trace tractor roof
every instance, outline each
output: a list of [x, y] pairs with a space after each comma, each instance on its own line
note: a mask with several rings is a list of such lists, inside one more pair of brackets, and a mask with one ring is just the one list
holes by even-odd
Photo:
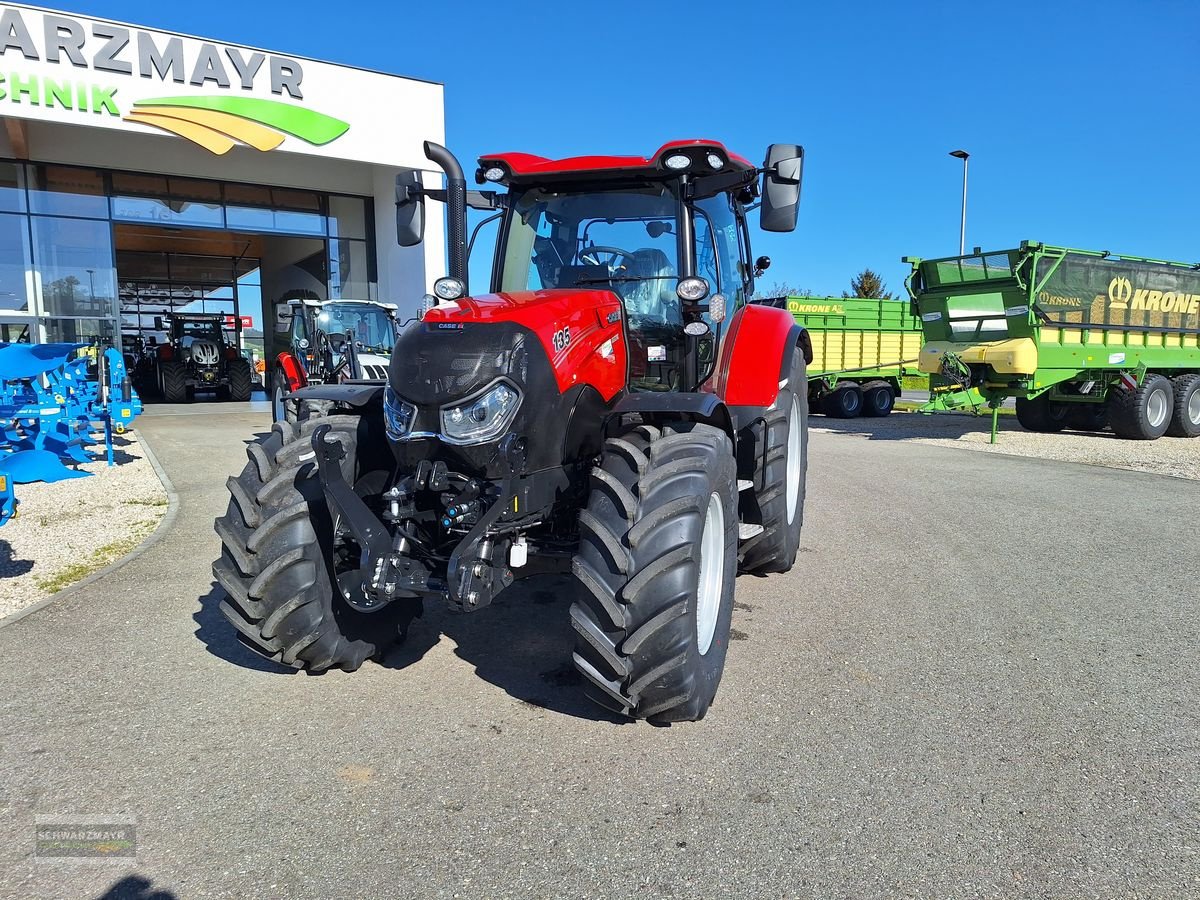
[[[501, 183], [582, 180], [611, 177], [660, 177], [682, 174], [683, 170], [667, 166], [666, 159], [687, 156], [691, 162], [686, 171], [708, 174], [742, 172], [752, 178], [757, 168], [745, 158], [728, 151], [720, 141], [696, 139], [667, 142], [648, 157], [599, 155], [552, 159], [524, 153], [500, 153], [480, 157], [476, 180], [480, 184], [491, 182]], [[484, 177], [490, 168], [503, 171], [502, 177]], [[710, 154], [720, 159], [722, 165], [716, 168], [707, 160]]]

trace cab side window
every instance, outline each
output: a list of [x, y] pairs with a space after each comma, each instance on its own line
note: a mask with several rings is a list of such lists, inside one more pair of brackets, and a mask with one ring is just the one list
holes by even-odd
[[710, 231], [712, 251], [716, 257], [717, 278], [709, 283], [714, 285], [713, 291], [725, 294], [729, 310], [735, 309], [744, 303], [744, 284], [738, 224], [728, 195], [723, 193], [699, 201], [695, 204], [704, 216], [697, 216], [696, 229], [697, 236], [698, 274], [709, 278], [701, 264], [700, 219], [704, 218], [707, 222], [706, 231]]

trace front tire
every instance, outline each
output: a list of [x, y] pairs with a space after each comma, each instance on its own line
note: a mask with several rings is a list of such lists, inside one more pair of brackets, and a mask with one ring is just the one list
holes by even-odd
[[249, 461], [240, 475], [227, 481], [231, 496], [226, 514], [215, 521], [215, 529], [222, 541], [222, 555], [212, 566], [213, 575], [228, 595], [219, 608], [248, 647], [280, 664], [317, 673], [334, 667], [353, 672], [367, 659], [378, 657], [403, 637], [413, 617], [420, 612], [419, 600], [396, 599], [374, 611], [362, 611], [345, 600], [337, 581], [339, 573], [346, 581], [346, 570], [334, 561], [349, 557], [351, 566], [358, 564], [352, 549], [338, 546], [334, 524], [317, 473], [311, 439], [318, 423], [332, 426], [325, 440], [336, 439], [347, 452], [342, 464], [343, 475], [352, 484], [359, 469], [359, 433], [366, 425], [358, 416], [334, 416], [301, 426], [276, 422], [271, 434], [247, 447]]
[[162, 395], [165, 402], [172, 403], [178, 403], [187, 402], [193, 398], [189, 395], [187, 380], [187, 370], [185, 364], [176, 360], [165, 360], [160, 363], [160, 376]]
[[250, 401], [252, 392], [252, 374], [250, 364], [242, 359], [236, 359], [229, 362], [227, 369], [228, 393], [228, 399], [237, 402]]
[[727, 653], [733, 602], [738, 532], [736, 468], [728, 435], [705, 424], [678, 423], [661, 428], [642, 424], [606, 442], [600, 465], [593, 472], [588, 506], [580, 515], [580, 544], [572, 569], [584, 588], [569, 614], [577, 635], [574, 663], [584, 679], [586, 695], [611, 711], [661, 724], [703, 719], [716, 695]]
[[861, 388], [857, 383], [849, 382], [844, 382], [839, 384], [831, 391], [823, 396], [821, 403], [821, 410], [828, 417], [833, 418], [850, 419], [858, 417], [863, 411], [863, 393]]
[[786, 572], [792, 568], [798, 551], [803, 520], [807, 466], [808, 422], [807, 387], [804, 358], [798, 348], [794, 352], [788, 383], [779, 390], [776, 400], [766, 412], [762, 442], [750, 440], [738, 443], [754, 452], [753, 496], [749, 500], [758, 508], [747, 512], [746, 518], [763, 525], [763, 531], [742, 545], [741, 571], [750, 574], [761, 575]]

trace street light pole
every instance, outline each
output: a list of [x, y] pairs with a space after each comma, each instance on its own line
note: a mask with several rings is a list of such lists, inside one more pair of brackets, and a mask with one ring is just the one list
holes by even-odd
[[949, 152], [949, 155], [962, 160], [963, 166], [961, 215], [960, 220], [960, 256], [965, 255], [965, 226], [967, 203], [967, 186], [968, 166], [969, 152], [960, 149]]

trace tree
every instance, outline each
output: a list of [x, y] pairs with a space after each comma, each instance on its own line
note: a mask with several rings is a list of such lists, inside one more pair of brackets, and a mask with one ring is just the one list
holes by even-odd
[[768, 298], [793, 296], [796, 297], [808, 297], [812, 295], [812, 291], [789, 282], [776, 281], [768, 286], [756, 286], [755, 296]]
[[871, 269], [865, 268], [862, 272], [852, 278], [850, 282], [852, 293], [842, 292], [842, 298], [863, 298], [892, 300], [896, 299], [894, 295], [886, 290], [886, 286], [881, 277]]

